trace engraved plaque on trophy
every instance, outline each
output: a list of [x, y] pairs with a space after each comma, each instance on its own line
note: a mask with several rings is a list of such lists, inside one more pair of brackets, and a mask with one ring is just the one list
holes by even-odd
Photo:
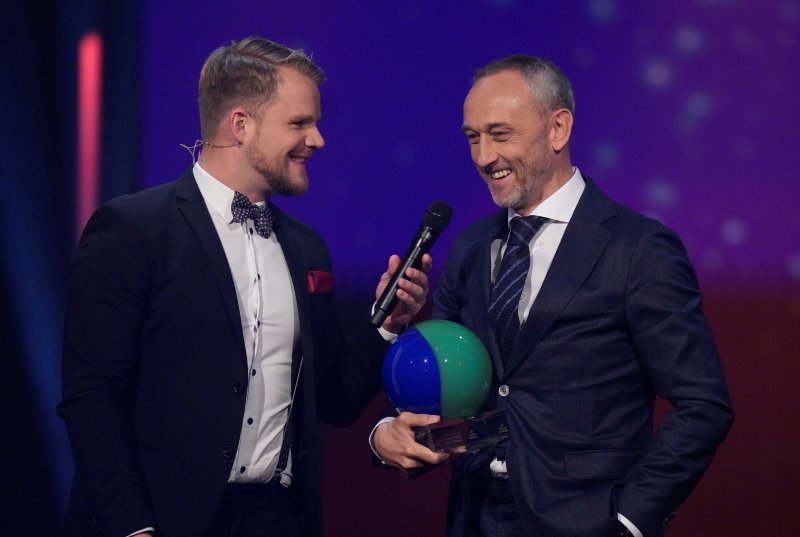
[[504, 410], [495, 410], [464, 418], [456, 418], [421, 427], [415, 429], [415, 440], [435, 452], [460, 453], [474, 453], [481, 449], [495, 444], [509, 437], [509, 431]]

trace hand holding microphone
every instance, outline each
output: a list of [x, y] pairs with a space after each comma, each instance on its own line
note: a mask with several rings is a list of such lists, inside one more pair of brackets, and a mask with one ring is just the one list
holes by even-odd
[[397, 293], [399, 286], [399, 281], [404, 278], [407, 268], [420, 268], [423, 257], [430, 249], [435, 241], [448, 224], [452, 213], [451, 207], [440, 201], [431, 204], [424, 214], [422, 222], [409, 247], [375, 305], [374, 311], [370, 321], [376, 328], [381, 326], [397, 305], [398, 300]]

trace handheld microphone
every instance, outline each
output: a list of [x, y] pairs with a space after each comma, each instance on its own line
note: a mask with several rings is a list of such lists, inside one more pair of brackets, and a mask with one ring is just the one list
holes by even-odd
[[429, 251], [435, 241], [448, 224], [452, 214], [452, 208], [444, 202], [436, 201], [429, 206], [425, 213], [421, 224], [411, 244], [405, 254], [398, 269], [393, 274], [388, 284], [376, 304], [370, 322], [376, 327], [380, 327], [386, 318], [396, 306], [398, 299], [396, 295], [398, 288], [398, 282], [404, 275], [408, 268], [419, 268], [423, 255]]

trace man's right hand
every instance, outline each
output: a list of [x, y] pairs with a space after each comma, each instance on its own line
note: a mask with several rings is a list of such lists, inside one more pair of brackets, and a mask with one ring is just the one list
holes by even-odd
[[376, 429], [373, 436], [373, 444], [377, 453], [384, 462], [405, 472], [411, 472], [427, 466], [440, 464], [448, 460], [449, 456], [447, 453], [437, 453], [420, 444], [415, 441], [413, 428], [428, 425], [440, 421], [440, 416], [402, 412], [395, 420], [380, 424]]

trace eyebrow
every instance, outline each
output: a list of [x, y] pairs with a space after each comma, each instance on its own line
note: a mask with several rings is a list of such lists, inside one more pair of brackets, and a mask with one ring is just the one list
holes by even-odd
[[[495, 123], [490, 123], [485, 126], [486, 130], [490, 131], [495, 128], [502, 127], [507, 127], [510, 125], [505, 122], [493, 122]], [[464, 124], [462, 127], [462, 131], [470, 130], [474, 131], [477, 130]]]
[[308, 114], [304, 115], [289, 116], [288, 123], [307, 123], [312, 122], [319, 121], [320, 118], [316, 118], [315, 116]]

